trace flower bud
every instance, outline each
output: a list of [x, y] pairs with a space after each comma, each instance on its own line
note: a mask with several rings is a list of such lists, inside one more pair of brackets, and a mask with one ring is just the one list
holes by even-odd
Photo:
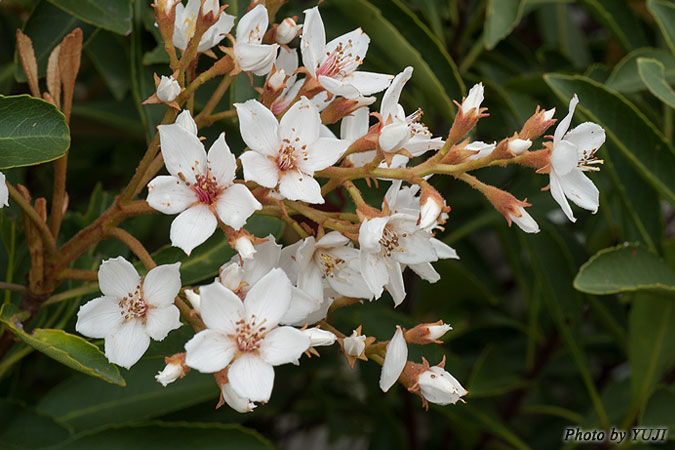
[[437, 322], [420, 324], [405, 333], [406, 342], [422, 345], [434, 343], [439, 344], [443, 343], [438, 339], [443, 336], [447, 331], [452, 330], [452, 326], [445, 324], [440, 320]]
[[509, 219], [515, 223], [524, 231], [528, 233], [538, 233], [540, 230], [538, 225], [536, 221], [528, 214], [522, 206], [518, 206], [515, 212], [509, 214]]
[[267, 80], [267, 84], [270, 90], [275, 91], [281, 90], [285, 87], [286, 75], [284, 69], [280, 68], [271, 74]]
[[286, 18], [277, 26], [275, 37], [275, 41], [280, 44], [287, 44], [293, 40], [301, 30], [302, 26], [297, 24], [293, 18]]
[[198, 132], [198, 129], [196, 123], [192, 117], [190, 111], [186, 109], [181, 112], [177, 117], [175, 123], [179, 124], [185, 129], [196, 136]]
[[366, 97], [360, 96], [355, 99], [349, 99], [342, 97], [335, 98], [321, 113], [321, 120], [324, 125], [335, 123], [341, 119], [349, 117], [354, 112], [375, 102], [376, 98], [372, 96]]
[[244, 272], [239, 264], [235, 262], [233, 262], [222, 266], [219, 271], [219, 282], [232, 291], [237, 291], [239, 288], [243, 279]]
[[395, 333], [386, 347], [386, 352], [379, 382], [379, 386], [383, 392], [387, 392], [396, 382], [400, 376], [407, 362], [408, 352], [406, 341], [401, 328], [397, 325]]
[[166, 103], [173, 102], [180, 93], [181, 92], [181, 88], [178, 82], [172, 76], [166, 77], [167, 76], [162, 76], [156, 92], [157, 97], [161, 102]]
[[513, 154], [518, 155], [522, 153], [528, 149], [532, 145], [532, 141], [529, 139], [520, 139], [510, 139], [508, 143], [508, 150], [512, 152]]
[[442, 368], [437, 366], [432, 366], [418, 376], [417, 383], [422, 397], [429, 402], [441, 405], [455, 404], [460, 398], [468, 393], [454, 377]]
[[240, 413], [246, 413], [251, 412], [255, 409], [256, 405], [248, 399], [244, 398], [238, 396], [229, 383], [222, 383], [221, 386], [221, 392], [223, 400], [234, 410]]
[[467, 96], [463, 101], [461, 105], [462, 113], [466, 115], [466, 114], [470, 114], [473, 108], [473, 114], [479, 114], [480, 106], [484, 99], [484, 88], [482, 83], [478, 83], [471, 88]]
[[444, 200], [436, 190], [430, 187], [423, 187], [420, 197], [420, 213], [418, 221], [418, 227], [421, 229], [425, 229], [436, 226], [439, 221], [444, 222], [444, 219], [439, 220], [442, 213], [450, 210], [445, 204]]
[[234, 246], [235, 249], [238, 253], [242, 260], [247, 260], [252, 259], [256, 251], [251, 240], [248, 236], [241, 236], [236, 239]]
[[155, 376], [156, 380], [164, 386], [164, 387], [180, 378], [183, 378], [189, 370], [189, 367], [185, 366], [185, 353], [181, 353], [165, 358], [166, 367]]
[[496, 141], [491, 144], [487, 144], [481, 141], [474, 141], [464, 146], [464, 150], [469, 150], [475, 153], [468, 157], [469, 160], [474, 160], [482, 158], [487, 156], [492, 153], [496, 146]]
[[547, 110], [541, 110], [538, 106], [535, 113], [527, 120], [519, 134], [522, 138], [535, 139], [546, 133], [544, 132], [557, 121], [552, 118], [555, 113], [555, 108]]
[[532, 206], [528, 203], [517, 199], [511, 194], [495, 187], [486, 185], [481, 188], [481, 191], [497, 210], [508, 220], [509, 227], [513, 221], [524, 231], [528, 233], [536, 233], [540, 231], [538, 225], [534, 220], [523, 208], [527, 206]]
[[310, 338], [310, 347], [325, 346], [329, 346], [334, 344], [337, 338], [332, 332], [315, 327], [301, 331]]
[[386, 152], [392, 152], [400, 149], [402, 146], [406, 144], [410, 137], [410, 131], [407, 123], [403, 122], [396, 122], [384, 126], [381, 131], [378, 142], [382, 150]]
[[200, 311], [200, 295], [193, 290], [191, 289], [185, 289], [184, 292], [187, 298], [192, 306], [193, 309], [198, 312]]
[[474, 128], [480, 118], [488, 115], [483, 113], [487, 108], [480, 108], [484, 98], [484, 89], [482, 83], [478, 83], [471, 88], [467, 96], [463, 101], [456, 116], [451, 128], [448, 139], [453, 142], [458, 142]]
[[365, 346], [366, 335], [357, 335], [357, 331], [354, 331], [351, 336], [344, 338], [343, 344], [345, 353], [348, 355], [356, 357], [360, 356], [365, 350]]
[[453, 328], [449, 325], [441, 322], [440, 324], [436, 325], [432, 325], [428, 326], [428, 338], [431, 340], [436, 341], [438, 340], [449, 331]]

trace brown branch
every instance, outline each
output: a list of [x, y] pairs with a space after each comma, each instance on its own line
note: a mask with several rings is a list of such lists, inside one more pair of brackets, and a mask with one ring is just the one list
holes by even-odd
[[148, 271], [157, 266], [149, 253], [140, 241], [124, 229], [113, 227], [105, 231], [105, 236], [117, 239], [126, 245], [142, 262]]

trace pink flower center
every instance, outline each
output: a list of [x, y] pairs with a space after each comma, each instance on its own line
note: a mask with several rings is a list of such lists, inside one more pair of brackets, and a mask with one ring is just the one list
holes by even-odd
[[327, 57], [321, 64], [316, 71], [316, 76], [324, 75], [333, 78], [339, 77], [341, 78], [354, 71], [356, 67], [362, 63], [360, 56], [351, 54], [351, 50], [353, 45], [351, 40], [349, 40], [345, 46], [341, 42], [332, 52], [327, 53]]
[[215, 202], [220, 192], [220, 189], [214, 177], [210, 176], [207, 171], [207, 176], [201, 175], [196, 175], [196, 184], [192, 186], [193, 191], [197, 194], [200, 203], [210, 205]]
[[142, 296], [142, 289], [141, 285], [138, 285], [133, 293], [129, 293], [118, 302], [121, 314], [124, 318], [126, 322], [136, 318], [140, 318], [144, 317], [147, 311], [148, 307]]
[[244, 320], [243, 319], [236, 323], [237, 327], [236, 332], [236, 341], [239, 351], [244, 352], [251, 352], [257, 350], [266, 334], [266, 327], [264, 326], [265, 320], [264, 320], [257, 326], [255, 317], [253, 315], [250, 323]]

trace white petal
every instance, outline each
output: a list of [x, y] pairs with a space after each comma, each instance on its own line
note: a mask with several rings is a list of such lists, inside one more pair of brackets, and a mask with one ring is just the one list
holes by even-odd
[[199, 332], [185, 344], [186, 354], [186, 365], [203, 373], [212, 373], [224, 369], [231, 361], [234, 355], [236, 349], [236, 345], [230, 337], [217, 330], [206, 329]]
[[206, 153], [202, 144], [197, 137], [182, 126], [178, 124], [172, 124], [170, 125], [159, 125], [158, 127], [160, 138], [161, 151], [165, 165], [170, 174], [180, 179], [184, 179], [190, 183], [195, 183], [195, 174], [203, 174], [206, 170]]
[[578, 97], [574, 94], [569, 104], [568, 114], [559, 122], [554, 133], [554, 146], [561, 140], [569, 128], [576, 106], [579, 102]]
[[343, 118], [340, 125], [340, 136], [341, 138], [352, 142], [367, 134], [369, 127], [369, 111], [368, 107], [361, 107], [355, 111], [350, 115]]
[[112, 334], [105, 337], [105, 355], [109, 361], [113, 363], [128, 369], [139, 360], [148, 348], [150, 341], [149, 337], [142, 322], [138, 319], [133, 319], [124, 323]]
[[244, 306], [241, 300], [238, 296], [218, 282], [215, 282], [206, 286], [200, 287], [200, 310], [202, 319], [208, 328], [220, 331], [225, 334], [234, 334], [237, 327], [236, 323], [244, 317]]
[[596, 213], [599, 205], [599, 191], [590, 179], [580, 170], [573, 170], [568, 174], [560, 178], [561, 184], [566, 197], [580, 207]]
[[422, 231], [411, 233], [407, 233], [403, 234], [399, 233], [399, 244], [401, 251], [392, 254], [392, 257], [404, 264], [417, 264], [425, 262], [437, 261], [437, 254], [433, 246], [430, 241], [430, 234]]
[[283, 173], [279, 182], [279, 191], [282, 196], [290, 200], [295, 200], [304, 201], [313, 204], [323, 204], [324, 200], [321, 194], [321, 188], [317, 181], [312, 177], [297, 170], [291, 170]]
[[579, 159], [584, 156], [585, 152], [587, 156], [594, 152], [604, 144], [606, 138], [604, 129], [597, 124], [592, 122], [586, 122], [579, 125], [570, 131], [564, 136], [563, 140], [571, 142], [577, 146], [579, 154], [578, 155]]
[[115, 298], [104, 296], [92, 300], [81, 306], [77, 314], [76, 331], [85, 336], [95, 338], [103, 338], [111, 333], [123, 323], [123, 318], [119, 304], [119, 300]]
[[148, 185], [148, 191], [147, 202], [152, 208], [165, 214], [176, 214], [183, 211], [198, 200], [197, 194], [179, 179], [173, 176], [157, 176]]
[[389, 278], [388, 282], [385, 286], [392, 297], [395, 307], [402, 303], [406, 296], [406, 293], [402, 273], [403, 269], [399, 262], [389, 260], [390, 267], [388, 268]]
[[431, 238], [430, 241], [435, 250], [437, 255], [439, 259], [459, 259], [457, 252], [452, 248], [443, 242], [435, 238]]
[[302, 97], [285, 113], [280, 122], [279, 127], [279, 135], [281, 140], [285, 143], [292, 145], [297, 149], [303, 145], [312, 145], [319, 137], [321, 121], [319, 112], [311, 102], [306, 97]]
[[6, 179], [5, 175], [1, 172], [0, 173], [0, 208], [7, 206], [9, 206], [9, 191], [6, 183]]
[[225, 140], [225, 134], [222, 132], [209, 149], [207, 158], [209, 174], [216, 178], [218, 186], [222, 187], [231, 185], [235, 177], [236, 167], [236, 160]]
[[554, 145], [550, 159], [553, 171], [562, 176], [568, 173], [576, 167], [578, 163], [578, 150], [576, 145], [566, 140], [562, 140]]
[[437, 271], [433, 268], [432, 264], [428, 262], [424, 263], [407, 265], [407, 266], [423, 279], [431, 283], [434, 283], [440, 280], [440, 276]]
[[329, 346], [334, 344], [337, 339], [336, 335], [329, 331], [314, 327], [301, 331], [310, 338], [310, 346], [314, 347], [321, 346]]
[[326, 44], [325, 54], [333, 53], [339, 46], [342, 50], [342, 62], [348, 61], [343, 65], [340, 72], [348, 74], [358, 69], [358, 68], [365, 58], [370, 41], [369, 36], [363, 32], [361, 28], [358, 28], [333, 39]]
[[372, 219], [365, 219], [360, 226], [359, 235], [359, 245], [362, 250], [380, 252], [380, 244], [379, 242], [382, 236], [384, 228], [387, 224], [389, 220], [389, 217], [376, 217]]
[[317, 7], [305, 10], [305, 17], [302, 34], [300, 47], [302, 56], [303, 64], [309, 71], [313, 77], [318, 66], [326, 45], [325, 31], [323, 22]]
[[317, 80], [325, 90], [337, 96], [340, 96], [352, 100], [356, 99], [361, 95], [360, 91], [346, 80], [343, 80], [322, 75], [320, 75]]
[[197, 136], [198, 130], [196, 123], [192, 117], [190, 111], [186, 109], [181, 112], [176, 118], [175, 123], [180, 125], [188, 131]]
[[528, 233], [537, 233], [540, 231], [539, 227], [537, 223], [522, 206], [517, 208], [520, 214], [519, 216], [513, 214], [509, 214], [510, 219], [520, 228], [524, 231]]
[[217, 22], [213, 25], [203, 34], [198, 46], [198, 51], [203, 52], [213, 47], [223, 40], [228, 32], [229, 33], [233, 26], [235, 17], [224, 12], [221, 13]]
[[559, 177], [552, 171], [550, 174], [550, 191], [555, 201], [558, 203], [565, 214], [571, 222], [576, 222], [576, 218], [574, 216], [570, 206], [564, 194]]
[[240, 397], [247, 398], [255, 402], [267, 402], [270, 398], [274, 382], [274, 367], [256, 355], [251, 353], [244, 353], [232, 363], [228, 372], [228, 378], [233, 389]]
[[176, 217], [172, 223], [170, 233], [171, 242], [173, 246], [181, 248], [189, 256], [193, 249], [207, 240], [213, 233], [217, 226], [217, 219], [207, 205], [199, 204], [189, 208]]
[[410, 128], [406, 122], [395, 121], [395, 122], [385, 125], [382, 129], [378, 139], [379, 146], [386, 152], [391, 152], [399, 150], [401, 147], [405, 146], [410, 138]]
[[345, 77], [344, 81], [352, 85], [359, 91], [361, 95], [366, 96], [374, 94], [382, 91], [388, 87], [394, 77], [391, 75], [360, 71], [355, 71], [347, 77]]
[[339, 247], [347, 245], [351, 240], [338, 231], [332, 231], [325, 234], [322, 238], [317, 241], [316, 245], [320, 247]]
[[311, 297], [316, 298], [319, 302], [323, 300], [323, 279], [321, 271], [317, 264], [313, 264], [299, 271], [297, 286]]
[[146, 316], [146, 332], [153, 340], [161, 341], [167, 336], [169, 332], [178, 328], [182, 325], [180, 318], [180, 312], [176, 306], [172, 305], [161, 307], [148, 309]]
[[250, 412], [257, 406], [252, 402], [246, 398], [239, 397], [234, 391], [229, 383], [224, 383], [226, 384], [221, 385], [221, 391], [223, 399], [231, 408], [240, 413], [245, 413]]
[[[255, 246], [256, 252], [255, 256], [250, 260], [244, 261], [243, 265], [244, 271], [243, 281], [252, 286], [273, 269], [279, 266], [281, 251], [281, 245], [276, 244], [273, 236], [269, 235], [267, 241]], [[233, 260], [239, 259], [235, 256]]]
[[103, 261], [98, 272], [98, 276], [99, 288], [104, 295], [119, 299], [123, 298], [136, 290], [140, 283], [140, 278], [134, 266], [128, 261], [122, 257], [117, 257]]
[[375, 297], [378, 298], [382, 295], [384, 285], [389, 281], [389, 273], [387, 270], [387, 265], [380, 255], [362, 251], [360, 255], [360, 266], [363, 277], [366, 283]]
[[407, 345], [401, 328], [397, 326], [396, 332], [386, 347], [386, 351], [381, 373], [379, 384], [381, 389], [386, 392], [391, 388], [401, 375], [407, 361], [408, 353]]
[[240, 42], [236, 44], [234, 48], [235, 57], [241, 69], [246, 72], [252, 72], [258, 76], [266, 75], [271, 71], [277, 56], [278, 44], [271, 44], [273, 45]]
[[286, 87], [294, 84], [295, 80], [295, 76], [291, 75], [298, 69], [298, 58], [297, 49], [293, 48], [281, 47], [274, 66], [278, 69], [284, 70], [285, 74], [290, 75], [290, 77], [287, 82]]
[[326, 137], [322, 137], [310, 146], [308, 150], [307, 160], [302, 159], [298, 161], [298, 166], [303, 172], [312, 173], [315, 171], [322, 170], [335, 164], [344, 153], [349, 145], [349, 141]]
[[250, 99], [244, 103], [236, 103], [235, 106], [239, 120], [241, 136], [246, 144], [252, 149], [264, 155], [272, 156], [276, 157], [280, 146], [280, 142], [278, 138], [278, 122], [273, 113], [258, 101]]
[[240, 157], [244, 173], [244, 179], [247, 181], [253, 181], [262, 186], [270, 188], [277, 186], [279, 176], [277, 164], [266, 156], [254, 151], [248, 151], [243, 154]]
[[222, 222], [238, 231], [246, 222], [249, 217], [257, 210], [261, 210], [262, 206], [244, 184], [235, 183], [223, 191], [219, 196], [216, 205], [216, 209], [219, 217]]
[[482, 83], [478, 83], [473, 86], [469, 91], [468, 95], [462, 103], [461, 107], [464, 114], [468, 114], [473, 108], [475, 114], [478, 114], [478, 110], [481, 104], [484, 99], [484, 89]]
[[267, 334], [263, 340], [260, 347], [260, 355], [265, 361], [273, 366], [289, 363], [294, 363], [298, 361], [303, 352], [309, 348], [310, 342], [309, 337], [299, 330], [295, 328], [287, 326], [283, 326], [274, 329]]
[[285, 273], [280, 268], [275, 268], [259, 280], [248, 292], [245, 299], [244, 304], [247, 319], [250, 323], [254, 317], [257, 323], [261, 323], [262, 320], [266, 320], [265, 325], [268, 330], [277, 325], [289, 307], [291, 299], [291, 284]]
[[181, 262], [172, 264], [160, 265], [150, 270], [144, 279], [142, 287], [144, 301], [148, 304], [157, 307], [161, 307], [173, 304], [173, 303], [181, 288], [180, 269]]
[[268, 27], [268, 12], [264, 5], [258, 4], [257, 6], [242, 16], [237, 25], [236, 32], [236, 37], [238, 41], [253, 43], [260, 43]]
[[297, 326], [302, 326], [309, 322], [310, 323], [315, 323], [310, 318], [315, 315], [322, 305], [322, 300], [312, 296], [297, 287], [292, 287], [291, 294], [291, 299], [289, 307], [283, 316], [280, 321], [281, 324]]
[[389, 87], [382, 97], [380, 112], [385, 121], [390, 116], [396, 116], [400, 95], [403, 87], [412, 76], [413, 68], [408, 66], [401, 73], [397, 74]]

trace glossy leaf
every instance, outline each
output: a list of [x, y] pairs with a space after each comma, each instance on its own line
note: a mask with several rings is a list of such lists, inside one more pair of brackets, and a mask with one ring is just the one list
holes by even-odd
[[54, 5], [83, 21], [93, 25], [125, 36], [131, 32], [131, 24], [132, 0], [107, 0], [103, 1], [91, 0], [48, 0]]
[[574, 281], [575, 288], [586, 293], [601, 295], [644, 290], [648, 291], [675, 294], [675, 273], [657, 256], [638, 245], [623, 245], [617, 247], [605, 249], [599, 252], [587, 261], [580, 269]]
[[108, 32], [102, 31], [98, 31], [89, 42], [85, 50], [86, 54], [95, 66], [115, 98], [118, 101], [123, 99], [130, 86], [129, 67], [129, 61], [126, 55], [124, 46], [118, 40], [116, 36]]
[[14, 401], [3, 398], [0, 402], [0, 442], [3, 449], [12, 450], [27, 450], [45, 447], [60, 443], [70, 437], [70, 432], [65, 426], [57, 422], [51, 417], [38, 413], [33, 409]]
[[67, 366], [90, 376], [99, 378], [111, 383], [124, 386], [125, 382], [116, 366], [110, 363], [98, 347], [92, 344], [81, 337], [69, 334], [62, 330], [52, 329], [35, 329], [29, 334], [23, 328], [22, 321], [26, 317], [13, 304], [7, 303], [0, 310], [0, 321], [15, 335], [24, 342], [37, 350]]
[[669, 51], [664, 49], [649, 48], [641, 48], [630, 53], [621, 60], [614, 68], [606, 82], [606, 86], [612, 89], [625, 93], [640, 91], [647, 89], [638, 72], [637, 60], [640, 58], [649, 58], [657, 60], [664, 66], [665, 76], [668, 83], [675, 84], [675, 59]]
[[663, 64], [654, 59], [640, 58], [637, 60], [638, 70], [641, 78], [651, 93], [672, 108], [675, 108], [675, 92], [665, 79], [665, 72]]
[[650, 398], [640, 421], [641, 426], [658, 428], [659, 427], [669, 427], [671, 439], [675, 436], [675, 408], [672, 407], [675, 403], [675, 387], [671, 387], [663, 388], [656, 390]]
[[582, 0], [581, 3], [585, 5], [597, 20], [607, 27], [624, 49], [629, 50], [647, 45], [645, 37], [640, 24], [627, 1], [623, 3], [612, 0]]
[[492, 49], [513, 30], [520, 21], [523, 9], [524, 1], [520, 0], [489, 0], [487, 6], [486, 13], [484, 37], [485, 46], [488, 50]]
[[658, 129], [630, 102], [622, 96], [591, 80], [581, 76], [571, 76], [555, 74], [548, 74], [543, 78], [565, 104], [576, 92], [580, 101], [578, 109], [591, 120], [601, 125], [605, 130], [607, 135], [633, 164], [643, 177], [666, 197], [671, 203], [675, 204], [675, 150]]
[[675, 5], [672, 1], [666, 0], [647, 0], [647, 8], [654, 18], [662, 33], [662, 35], [674, 56], [675, 56]]
[[64, 155], [70, 144], [69, 130], [66, 124], [64, 115], [52, 104], [43, 100], [25, 95], [7, 97], [0, 95], [0, 169], [33, 165], [54, 160]]

